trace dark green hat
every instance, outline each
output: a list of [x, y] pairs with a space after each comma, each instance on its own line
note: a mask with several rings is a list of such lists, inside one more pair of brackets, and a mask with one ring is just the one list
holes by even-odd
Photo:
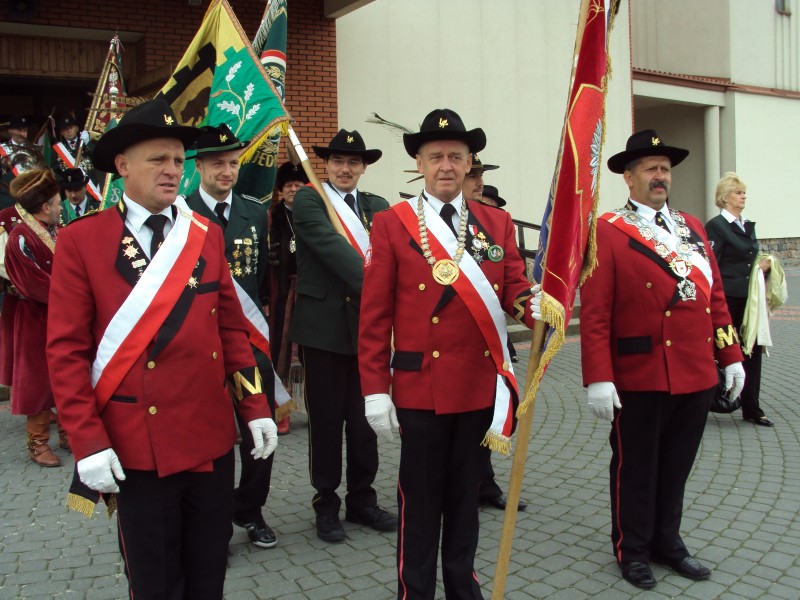
[[246, 147], [250, 141], [240, 141], [232, 131], [227, 124], [223, 123], [216, 127], [212, 126], [205, 126], [200, 128], [201, 133], [194, 144], [191, 149], [195, 151], [193, 158], [201, 158], [208, 155], [231, 151]]

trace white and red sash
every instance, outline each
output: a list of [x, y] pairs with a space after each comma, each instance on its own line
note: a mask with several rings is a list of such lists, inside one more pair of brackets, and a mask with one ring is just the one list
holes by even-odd
[[[709, 261], [697, 251], [693, 251], [690, 260], [693, 267], [686, 277], [694, 282], [697, 287], [710, 302], [711, 286], [714, 281]], [[652, 240], [647, 240], [636, 225], [627, 222], [622, 215], [614, 212], [604, 213], [600, 218], [605, 220], [630, 237], [650, 248], [654, 246]], [[673, 261], [682, 261], [676, 252], [677, 248], [678, 238], [660, 227], [652, 225], [652, 230], [658, 243], [663, 244], [669, 251], [662, 254], [655, 252], [670, 268]]]
[[[70, 168], [75, 168], [75, 160], [72, 156], [68, 148], [67, 148], [62, 141], [52, 145], [53, 149], [64, 163], [66, 165]], [[86, 186], [87, 192], [96, 200], [102, 202], [102, 195], [96, 185], [90, 179]]]
[[359, 215], [355, 213], [333, 187], [327, 182], [324, 187], [328, 197], [340, 220], [347, 236], [351, 244], [359, 253], [363, 260], [365, 256], [369, 245], [369, 235]]
[[175, 223], [159, 249], [128, 296], [109, 323], [98, 346], [96, 357], [92, 366], [91, 378], [100, 412], [157, 333], [172, 310], [187, 284], [198, 261], [208, 230], [208, 219], [190, 210], [187, 206], [176, 203], [178, 209]]
[[[248, 332], [249, 342], [271, 359], [269, 336], [269, 326], [263, 312], [235, 279], [232, 278], [236, 294], [248, 323]], [[278, 407], [282, 406], [292, 399], [282, 383], [273, 366], [275, 386], [275, 400]]]
[[[505, 315], [497, 295], [488, 279], [469, 253], [465, 251], [459, 263], [460, 274], [452, 286], [466, 306], [479, 328], [486, 342], [497, 371], [495, 401], [492, 423], [482, 443], [491, 449], [506, 454], [510, 453], [510, 440], [513, 424], [514, 409], [511, 397], [512, 392], [518, 397], [518, 387], [507, 346], [507, 329]], [[427, 202], [422, 202], [428, 233], [428, 243], [432, 254], [438, 261], [445, 258], [454, 259], [458, 243], [452, 232]], [[422, 247], [416, 209], [417, 199], [413, 198], [392, 207], [415, 242]]]

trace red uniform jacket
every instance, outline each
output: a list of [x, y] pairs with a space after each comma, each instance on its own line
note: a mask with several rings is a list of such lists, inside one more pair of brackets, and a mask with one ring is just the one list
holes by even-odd
[[[13, 377], [13, 333], [15, 317], [15, 312], [18, 301], [16, 290], [11, 287], [7, 279], [0, 279], [0, 289], [4, 289], [2, 308], [0, 312], [0, 384], [11, 386]], [[19, 205], [15, 204], [0, 211], [0, 244], [5, 252], [8, 236], [13, 228], [23, 220], [18, 210]]]
[[[227, 375], [256, 365], [248, 340], [246, 322], [234, 290], [225, 257], [222, 230], [211, 223], [193, 276], [197, 286], [188, 285], [153, 341], [132, 368], [99, 415], [89, 373], [96, 349], [108, 324], [137, 282], [138, 273], [124, 252], [123, 238], [132, 237], [124, 225], [124, 205], [73, 221], [59, 236], [51, 285], [47, 353], [55, 398], [62, 424], [68, 432], [76, 461], [111, 446], [126, 469], [157, 470], [161, 477], [184, 470], [209, 469], [211, 461], [227, 453], [234, 444], [235, 433], [232, 401], [225, 385]], [[265, 395], [255, 394], [245, 398], [238, 407], [246, 421], [269, 416]], [[141, 250], [136, 258], [145, 256]]]
[[[467, 307], [451, 286], [442, 286], [433, 279], [431, 267], [393, 209], [375, 215], [371, 237], [371, 256], [366, 267], [361, 302], [359, 337], [359, 366], [363, 395], [391, 392], [395, 406], [402, 408], [434, 410], [438, 413], [459, 413], [491, 407], [494, 402], [497, 372], [482, 334]], [[478, 232], [483, 233], [488, 246], [499, 245], [504, 249], [504, 258], [493, 263], [483, 248], [480, 267], [494, 288], [504, 310], [529, 327], [534, 325], [528, 309], [531, 285], [525, 277], [525, 267], [516, 247], [513, 224], [508, 213], [473, 202], [469, 203], [468, 232], [465, 252], [474, 253], [472, 241]], [[390, 343], [393, 332], [394, 337], [393, 378], [390, 374]]]
[[10, 280], [19, 294], [18, 303], [14, 312], [13, 347], [13, 392], [11, 401], [12, 415], [33, 415], [52, 408], [54, 404], [48, 374], [45, 347], [46, 342], [48, 305], [54, 242], [42, 225], [36, 231], [23, 221], [9, 235], [5, 256], [5, 266]]
[[583, 380], [584, 385], [606, 381], [613, 382], [619, 391], [662, 391], [677, 395], [709, 389], [718, 382], [714, 359], [723, 367], [743, 360], [740, 348], [734, 340], [723, 348], [717, 348], [718, 328], [728, 335], [731, 321], [727, 308], [718, 267], [701, 223], [690, 215], [682, 213], [693, 234], [692, 239], [709, 260], [713, 276], [710, 302], [698, 289], [696, 301], [682, 301], [677, 293], [677, 279], [665, 261], [656, 254], [652, 246], [637, 242], [603, 219], [597, 221], [597, 267], [582, 287], [580, 324]]

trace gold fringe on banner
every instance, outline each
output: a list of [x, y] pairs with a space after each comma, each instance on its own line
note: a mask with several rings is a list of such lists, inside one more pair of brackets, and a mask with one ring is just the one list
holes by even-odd
[[281, 420], [297, 409], [297, 406], [293, 398], [281, 406], [277, 406], [275, 417], [276, 422]]
[[282, 121], [275, 125], [264, 134], [252, 142], [245, 152], [240, 157], [240, 164], [245, 164], [251, 162], [262, 144], [270, 138], [279, 133], [282, 136], [288, 136], [289, 123], [286, 121]]

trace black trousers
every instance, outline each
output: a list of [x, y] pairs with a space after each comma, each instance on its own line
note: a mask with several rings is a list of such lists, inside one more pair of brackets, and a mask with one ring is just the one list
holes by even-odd
[[479, 502], [485, 502], [494, 500], [503, 496], [503, 492], [495, 480], [495, 474], [491, 460], [491, 451], [485, 447], [484, 472], [484, 476], [479, 487]]
[[401, 454], [398, 487], [399, 526], [397, 548], [398, 584], [398, 600], [433, 600], [435, 592], [440, 531], [443, 580], [446, 599], [473, 600], [482, 599], [479, 582], [474, 571], [474, 563], [479, 531], [478, 506], [478, 487], [485, 474], [486, 450], [480, 443], [491, 423], [492, 408], [464, 413], [437, 415], [433, 411], [397, 409], [401, 435]]
[[377, 505], [377, 495], [372, 485], [377, 474], [378, 464], [377, 437], [366, 420], [364, 400], [362, 396], [356, 355], [346, 355], [303, 346], [302, 352], [306, 373], [306, 393], [309, 429], [309, 469], [311, 482], [316, 491], [311, 503], [316, 514], [338, 514], [342, 502], [336, 491], [342, 481], [342, 457], [343, 431], [346, 438], [346, 507], [355, 511]]
[[213, 472], [183, 472], [160, 478], [155, 471], [126, 470], [126, 479], [119, 482], [120, 493], [116, 495], [119, 544], [129, 582], [131, 600], [218, 600], [222, 598], [227, 562], [228, 544], [232, 534], [231, 516], [233, 504], [234, 456], [232, 450], [213, 462]]
[[[766, 416], [759, 404], [762, 360], [763, 347], [755, 345], [750, 356], [745, 355], [743, 363], [745, 374], [745, 385], [741, 395], [742, 403], [742, 414], [744, 419], [759, 418]], [[733, 324], [741, 337], [741, 326], [743, 321], [746, 303], [746, 298], [725, 297], [726, 299]]]
[[[236, 417], [241, 437], [239, 449], [241, 468], [239, 484], [234, 493], [234, 518], [239, 521], [246, 522], [252, 522], [262, 518], [262, 509], [266, 503], [270, 489], [274, 452], [266, 459], [255, 459], [251, 454], [254, 444], [252, 434], [245, 420], [236, 412]], [[274, 375], [270, 369], [260, 369], [263, 390], [274, 390]], [[274, 400], [274, 392], [268, 392], [267, 396], [270, 409], [274, 418], [276, 408]]]
[[652, 554], [672, 560], [690, 555], [679, 534], [685, 486], [696, 456], [705, 426], [711, 400], [715, 392], [715, 388], [684, 395], [671, 395], [665, 392], [619, 392], [622, 409], [616, 409], [610, 437], [612, 456], [610, 466], [610, 486], [612, 521], [612, 540], [615, 557], [619, 561], [648, 562]]

